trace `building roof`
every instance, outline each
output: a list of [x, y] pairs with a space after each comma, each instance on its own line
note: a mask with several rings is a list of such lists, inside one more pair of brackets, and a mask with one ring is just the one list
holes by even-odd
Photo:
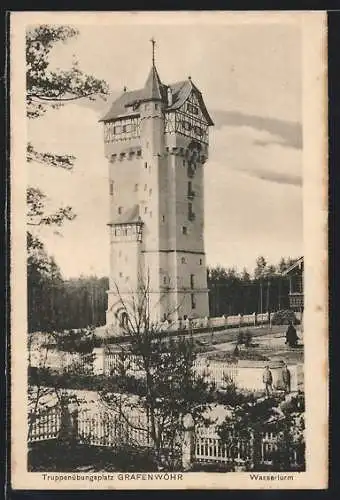
[[290, 274], [289, 273], [297, 268], [299, 268], [300, 269], [303, 263], [304, 259], [303, 255], [302, 257], [298, 258], [295, 262], [284, 271], [281, 273], [284, 275]]
[[[112, 103], [108, 111], [100, 120], [102, 122], [112, 121], [120, 118], [139, 114], [139, 107], [141, 103], [150, 100], [159, 100], [164, 102], [165, 106], [165, 111], [171, 111], [180, 108], [189, 96], [192, 91], [194, 91], [209, 125], [214, 125], [214, 124], [207, 110], [203, 100], [202, 94], [190, 78], [186, 80], [178, 82], [168, 85], [164, 85], [161, 81], [155, 66], [152, 66], [145, 85], [143, 89], [130, 91], [126, 91]], [[168, 106], [167, 97], [169, 88], [172, 95], [172, 103]]]
[[141, 223], [142, 221], [140, 215], [140, 211], [138, 203], [131, 208], [125, 211], [118, 215], [116, 219], [110, 222], [108, 225], [117, 225], [124, 224]]
[[142, 95], [142, 99], [144, 102], [150, 100], [157, 100], [162, 101], [162, 89], [161, 91], [162, 84], [156, 68], [154, 65], [153, 65], [150, 71], [143, 90]]

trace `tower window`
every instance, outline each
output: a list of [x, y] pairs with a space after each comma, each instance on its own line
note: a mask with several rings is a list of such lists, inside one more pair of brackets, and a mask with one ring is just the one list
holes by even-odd
[[145, 184], [144, 187], [144, 191], [148, 190], [147, 189], [147, 184]]
[[201, 258], [199, 261], [200, 266], [201, 265], [202, 265], [203, 262]]
[[119, 272], [119, 277], [123, 277], [123, 273], [121, 272]]
[[199, 114], [198, 107], [194, 105], [188, 103], [187, 105], [187, 109], [188, 113], [192, 114], [197, 115]]
[[149, 168], [148, 167], [148, 165], [146, 161], [144, 164], [145, 169]]
[[190, 287], [193, 288], [194, 288], [194, 278], [195, 278], [194, 274], [191, 274], [190, 277]]
[[135, 184], [134, 189], [135, 192], [139, 191], [138, 190], [138, 184]]
[[192, 210], [192, 203], [188, 203], [188, 219], [191, 220], [193, 211]]
[[144, 210], [145, 215], [148, 211], [148, 207], [145, 207]]
[[149, 214], [150, 218], [152, 218], [152, 211], [150, 211]]
[[167, 283], [167, 279], [165, 275], [163, 278], [163, 284], [166, 284]]
[[185, 257], [182, 257], [181, 259], [181, 263], [184, 264], [186, 263], [186, 261]]
[[152, 190], [150, 187], [149, 192], [149, 196], [153, 195], [152, 194]]
[[118, 208], [118, 214], [122, 214], [122, 210], [123, 210], [121, 206], [119, 207]]
[[162, 215], [162, 222], [165, 222], [165, 217], [166, 216]]
[[122, 256], [122, 252], [120, 249], [119, 252], [118, 256], [121, 257]]
[[156, 102], [155, 107], [156, 111], [158, 108], [158, 104]]
[[182, 234], [187, 235], [187, 227], [186, 226], [182, 226]]
[[187, 165], [186, 164], [186, 162], [184, 158], [183, 160], [183, 166]]
[[113, 196], [114, 192], [114, 182], [111, 181], [109, 185], [109, 191], [111, 196]]

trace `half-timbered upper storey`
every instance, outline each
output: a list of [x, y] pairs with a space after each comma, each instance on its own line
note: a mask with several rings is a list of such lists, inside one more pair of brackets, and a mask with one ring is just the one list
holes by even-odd
[[143, 89], [131, 91], [125, 91], [119, 98], [114, 101], [109, 110], [100, 121], [104, 123], [104, 142], [113, 142], [138, 138], [140, 134], [140, 113], [142, 104], [148, 101], [157, 101], [161, 103], [164, 116], [164, 132], [168, 134], [174, 133], [183, 135], [208, 145], [208, 127], [214, 125], [204, 103], [202, 94], [192, 81], [190, 77], [186, 80], [169, 85], [165, 85], [161, 82], [155, 66], [153, 66]]

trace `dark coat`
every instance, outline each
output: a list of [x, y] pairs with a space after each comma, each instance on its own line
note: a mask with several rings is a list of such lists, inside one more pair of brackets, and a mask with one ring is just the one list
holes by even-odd
[[286, 343], [288, 343], [290, 345], [296, 344], [298, 340], [298, 338], [295, 327], [293, 325], [289, 325], [287, 330], [286, 333]]

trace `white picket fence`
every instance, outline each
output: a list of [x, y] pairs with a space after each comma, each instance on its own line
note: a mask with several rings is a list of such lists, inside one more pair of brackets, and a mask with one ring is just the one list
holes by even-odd
[[235, 463], [240, 465], [251, 459], [252, 447], [249, 441], [238, 439], [230, 439], [233, 441], [232, 445], [222, 444], [214, 426], [209, 428], [200, 428], [196, 430], [195, 439], [195, 457], [196, 461], [201, 462]]
[[194, 330], [199, 329], [228, 327], [251, 326], [261, 325], [269, 322], [270, 316], [269, 312], [256, 314], [256, 313], [245, 315], [237, 314], [239, 315], [223, 315], [219, 317], [215, 317], [195, 318], [183, 320], [178, 320], [170, 322], [166, 320], [160, 324], [160, 330], [165, 331], [172, 332], [186, 330]]
[[61, 414], [60, 409], [56, 407], [54, 407], [38, 412], [31, 411], [28, 416], [28, 442], [35, 442], [49, 440], [58, 438], [61, 426]]
[[[152, 446], [147, 420], [142, 414], [129, 416], [128, 422], [112, 412], [100, 412], [94, 415], [85, 410], [78, 412], [77, 421], [77, 438], [79, 443], [95, 446], [110, 447], [114, 448], [122, 444], [129, 444], [134, 446], [147, 447]], [[229, 444], [222, 444], [215, 425], [208, 427], [197, 427], [194, 436], [194, 462], [233, 463], [240, 466], [251, 460], [254, 446], [250, 440], [240, 439], [236, 435], [230, 434]], [[29, 418], [30, 430], [28, 438], [29, 444], [59, 438], [61, 426], [60, 411], [56, 408], [52, 408], [46, 411], [36, 414], [33, 421], [31, 414]], [[272, 453], [278, 449], [278, 437], [272, 432], [264, 432], [260, 434], [258, 455], [260, 463], [269, 465], [272, 461]], [[296, 451], [292, 449], [293, 464], [298, 465], [298, 457]]]
[[146, 418], [142, 414], [129, 416], [125, 421], [117, 414], [106, 412], [100, 412], [95, 415], [91, 415], [88, 411], [84, 410], [78, 413], [78, 433], [80, 441], [87, 444], [98, 446], [113, 447], [122, 443], [133, 444], [139, 446], [150, 446], [150, 435]]

